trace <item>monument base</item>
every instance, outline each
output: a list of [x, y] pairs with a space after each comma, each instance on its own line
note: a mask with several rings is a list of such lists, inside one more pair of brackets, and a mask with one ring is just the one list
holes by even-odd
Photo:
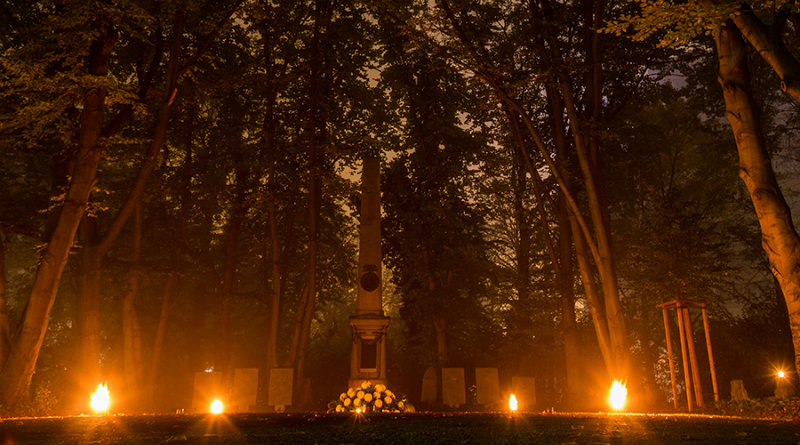
[[386, 384], [386, 330], [389, 324], [389, 318], [379, 313], [367, 313], [349, 317], [352, 330], [353, 342], [351, 357], [351, 366], [349, 382], [350, 388], [359, 385], [364, 381]]

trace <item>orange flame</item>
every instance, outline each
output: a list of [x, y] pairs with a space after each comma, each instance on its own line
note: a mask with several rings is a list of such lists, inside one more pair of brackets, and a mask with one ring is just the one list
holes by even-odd
[[106, 383], [102, 384], [99, 384], [96, 391], [90, 396], [90, 408], [97, 413], [108, 412], [110, 405], [110, 394]]
[[627, 390], [626, 385], [615, 379], [609, 391], [609, 404], [613, 410], [617, 411], [621, 411], [624, 407], [626, 402], [627, 394]]
[[508, 401], [509, 407], [509, 409], [513, 412], [517, 411], [518, 407], [518, 401], [515, 395], [516, 394], [511, 394]]
[[222, 413], [224, 409], [224, 405], [223, 404], [220, 400], [215, 398], [211, 403], [210, 406], [210, 412], [213, 414], [217, 415]]

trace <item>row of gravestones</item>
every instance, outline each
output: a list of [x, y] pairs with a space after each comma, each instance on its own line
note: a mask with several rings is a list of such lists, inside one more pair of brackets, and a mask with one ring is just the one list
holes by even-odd
[[[475, 368], [475, 379], [476, 403], [485, 407], [499, 408], [507, 405], [510, 394], [514, 394], [518, 402], [518, 410], [528, 410], [534, 408], [536, 401], [535, 377], [517, 376], [512, 377], [510, 390], [504, 393], [500, 389], [498, 368]], [[441, 368], [442, 382], [442, 404], [451, 407], [459, 407], [467, 404], [465, 374], [464, 368]], [[435, 368], [429, 367], [424, 374], [420, 402], [424, 404], [433, 405], [437, 403], [438, 374]]]
[[[794, 396], [795, 392], [794, 387], [791, 381], [787, 379], [778, 379], [774, 392], [775, 398], [785, 399]], [[748, 394], [745, 388], [742, 380], [733, 380], [730, 382], [731, 388], [731, 400], [748, 400]]]

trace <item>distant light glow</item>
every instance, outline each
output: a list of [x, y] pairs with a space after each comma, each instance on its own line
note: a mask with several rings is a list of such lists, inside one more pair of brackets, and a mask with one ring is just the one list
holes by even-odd
[[609, 394], [609, 404], [614, 411], [621, 411], [624, 407], [626, 402], [627, 394], [627, 389], [625, 385], [618, 380], [614, 380], [610, 389]]
[[508, 405], [509, 403], [509, 409], [513, 412], [517, 411], [518, 407], [518, 402], [516, 397], [515, 394], [511, 394], [509, 398]]
[[223, 404], [220, 400], [215, 398], [211, 403], [210, 406], [210, 412], [213, 414], [217, 415], [222, 413], [224, 409], [224, 405]]
[[361, 414], [363, 411], [363, 409], [359, 407], [360, 408], [357, 408], [355, 412], [357, 413], [355, 414]]
[[782, 379], [786, 377], [786, 375], [784, 371], [782, 370], [778, 370], [777, 372], [777, 376]]
[[90, 396], [90, 406], [95, 413], [99, 413], [108, 412], [110, 405], [110, 394], [106, 383], [102, 384], [99, 384], [96, 391]]

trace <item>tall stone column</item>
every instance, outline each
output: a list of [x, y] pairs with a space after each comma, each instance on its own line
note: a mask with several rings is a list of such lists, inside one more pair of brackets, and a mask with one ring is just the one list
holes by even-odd
[[349, 387], [355, 387], [365, 380], [375, 383], [386, 383], [386, 331], [389, 324], [389, 317], [385, 316], [382, 307], [381, 245], [380, 208], [380, 163], [378, 158], [368, 158], [363, 161], [358, 280], [357, 303], [356, 313], [350, 317], [353, 341], [352, 345]]

